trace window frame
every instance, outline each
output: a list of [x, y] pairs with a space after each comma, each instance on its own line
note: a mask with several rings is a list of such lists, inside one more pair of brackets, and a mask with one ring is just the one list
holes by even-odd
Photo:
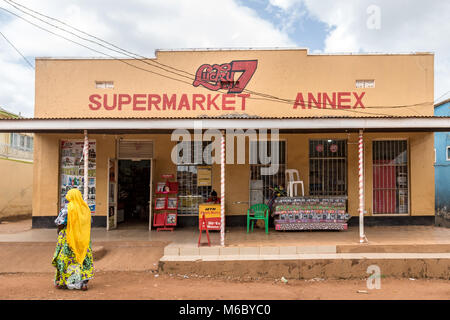
[[[375, 79], [356, 79], [355, 81], [355, 85], [356, 89], [374, 89], [375, 87]], [[369, 81], [370, 82], [373, 82], [373, 86], [368, 86]], [[358, 83], [362, 84], [362, 86], [358, 86]]]
[[96, 80], [95, 83], [95, 88], [98, 89], [114, 89], [114, 81], [104, 81]]
[[[259, 139], [255, 140], [253, 139], [249, 139], [249, 153], [248, 157], [249, 161], [249, 177], [248, 184], [249, 182], [248, 191], [249, 192], [248, 199], [248, 208], [252, 207], [251, 206], [251, 191], [255, 189], [251, 189], [252, 173], [253, 168], [264, 167], [270, 165], [259, 164], [259, 150], [260, 149], [256, 148], [256, 158], [258, 163], [251, 164], [251, 160], [254, 160], [252, 153], [254, 151], [252, 148], [251, 143], [258, 143], [262, 141], [269, 142], [272, 140], [268, 138], [264, 140]], [[284, 166], [284, 171], [287, 169], [288, 161], [288, 143], [287, 139], [283, 138], [277, 140], [284, 143], [284, 163], [281, 163], [281, 158], [279, 160], [278, 166]], [[266, 199], [264, 197], [264, 179], [263, 181], [263, 202], [266, 203]], [[283, 184], [285, 190], [287, 190], [285, 180]], [[282, 179], [285, 179], [285, 173], [282, 174]]]
[[[349, 171], [348, 166], [348, 153], [349, 149], [348, 146], [349, 142], [347, 138], [333, 138], [314, 138], [308, 139], [308, 186], [309, 194], [315, 196], [327, 197], [330, 196], [344, 196], [348, 197], [348, 175]], [[344, 166], [344, 179], [345, 189], [344, 194], [329, 194], [330, 191], [325, 192], [323, 189], [324, 194], [317, 194], [315, 190], [311, 190], [311, 160], [318, 160], [318, 158], [329, 159], [340, 159], [345, 161]], [[310, 152], [311, 142], [315, 141], [316, 142], [322, 141], [323, 142], [328, 142], [328, 140], [335, 141], [344, 141], [346, 149], [345, 157], [338, 157], [334, 158], [330, 157], [311, 157]], [[337, 191], [334, 193], [338, 193]]]

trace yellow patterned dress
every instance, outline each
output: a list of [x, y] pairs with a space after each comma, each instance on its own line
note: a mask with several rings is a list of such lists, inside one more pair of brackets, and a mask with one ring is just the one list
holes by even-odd
[[[93, 266], [93, 259], [91, 247], [91, 243], [89, 245], [86, 256], [82, 264], [78, 263], [75, 258], [75, 254], [71, 249], [67, 242], [66, 235], [66, 229], [65, 227], [58, 233], [58, 240], [52, 262], [52, 265], [56, 268], [56, 272], [54, 282], [57, 285], [71, 289], [82, 289], [83, 284], [87, 284], [88, 281], [93, 278], [94, 269]], [[66, 226], [67, 222], [67, 207], [63, 208], [55, 221], [56, 225], [62, 225]]]

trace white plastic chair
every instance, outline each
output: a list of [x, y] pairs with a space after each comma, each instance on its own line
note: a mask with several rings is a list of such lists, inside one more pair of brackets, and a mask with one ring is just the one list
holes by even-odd
[[285, 172], [285, 177], [287, 188], [287, 192], [289, 197], [293, 197], [298, 195], [297, 190], [297, 185], [301, 183], [302, 191], [302, 196], [304, 196], [304, 183], [300, 179], [298, 170], [294, 169], [286, 169]]

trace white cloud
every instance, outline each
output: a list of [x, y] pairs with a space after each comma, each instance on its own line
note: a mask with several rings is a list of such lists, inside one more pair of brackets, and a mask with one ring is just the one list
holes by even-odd
[[301, 2], [298, 0], [269, 0], [270, 4], [273, 6], [279, 7], [280, 8], [284, 10], [288, 10], [289, 9], [297, 3]]
[[[253, 10], [239, 5], [233, 0], [212, 1], [204, 0], [177, 1], [173, 0], [160, 1], [156, 0], [113, 1], [101, 0], [94, 1], [82, 0], [75, 3], [55, 0], [42, 0], [37, 2], [30, 0], [17, 0], [22, 4], [37, 11], [59, 19], [128, 50], [146, 56], [153, 56], [156, 49], [211, 47], [272, 47], [295, 46], [288, 35], [278, 29], [269, 22], [259, 18]], [[25, 115], [32, 116], [34, 107], [34, 75], [24, 63], [22, 58], [6, 43], [0, 39], [0, 66], [3, 72], [0, 76], [0, 106], [16, 113], [21, 112]], [[32, 26], [16, 17], [0, 24], [2, 31], [26, 57], [52, 56], [100, 56], [100, 55], [56, 37]], [[82, 42], [101, 51], [106, 50], [91, 43]], [[2, 2], [3, 7], [17, 13], [14, 8]], [[83, 40], [64, 34], [74, 40], [79, 42]], [[18, 13], [28, 19], [33, 20], [22, 13]], [[112, 55], [117, 56], [114, 52], [107, 52]], [[0, 10], [4, 17], [8, 15]], [[35, 22], [43, 26], [42, 22]], [[50, 26], [44, 26], [53, 30]], [[54, 32], [63, 34], [59, 31]]]
[[[340, 0], [270, 0], [265, 2], [274, 15], [281, 15], [284, 20], [280, 27], [259, 17], [255, 11], [238, 4], [237, 0], [210, 1], [193, 0], [187, 1], [165, 0], [95, 1], [81, 0], [74, 2], [51, 0], [16, 0], [26, 6], [59, 19], [126, 49], [147, 56], [153, 56], [155, 48], [229, 47], [269, 47], [296, 46], [289, 37], [293, 23], [300, 22], [305, 14], [324, 23], [329, 27], [322, 52], [397, 52], [430, 51], [435, 53], [435, 98], [450, 90], [450, 43], [447, 39], [450, 32], [450, 1], [395, 0], [376, 0], [346, 1]], [[4, 39], [0, 38], [0, 106], [14, 112], [32, 116], [34, 105], [34, 73]], [[1, 11], [0, 29], [21, 52], [32, 60], [37, 56], [96, 56], [100, 55], [49, 34]], [[370, 16], [366, 10], [371, 4], [380, 7], [380, 29], [369, 29], [366, 24]], [[2, 3], [2, 7], [17, 12], [7, 4]], [[69, 36], [78, 42], [82, 40]], [[106, 50], [95, 46], [100, 51]], [[93, 43], [85, 43], [93, 47]]]
[[[392, 53], [403, 52], [416, 52], [423, 51], [435, 53], [435, 99], [450, 90], [450, 42], [447, 38], [450, 33], [450, 2], [444, 1], [398, 0], [394, 1], [384, 0], [345, 1], [333, 0], [303, 0], [310, 14], [330, 27], [330, 30], [325, 41], [324, 52], [388, 52]], [[372, 5], [378, 6], [380, 15], [379, 29], [374, 28], [374, 24], [370, 23], [371, 29], [367, 26], [368, 19], [374, 18], [375, 11], [367, 9]]]

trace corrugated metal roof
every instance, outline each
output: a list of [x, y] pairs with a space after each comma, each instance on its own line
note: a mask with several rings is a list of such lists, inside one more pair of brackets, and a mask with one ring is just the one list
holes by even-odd
[[294, 117], [252, 118], [247, 117], [233, 118], [223, 116], [221, 117], [202, 117], [180, 118], [171, 117], [157, 118], [116, 118], [110, 117], [106, 118], [37, 118], [6, 120], [0, 120], [0, 132], [82, 132], [86, 130], [93, 132], [100, 132], [139, 131], [143, 132], [156, 131], [160, 132], [177, 129], [184, 129], [188, 130], [197, 128], [225, 130], [231, 129], [235, 130], [246, 129], [258, 130], [263, 129], [277, 129], [281, 132], [304, 132], [333, 131], [346, 132], [362, 130], [369, 131], [425, 131], [429, 132], [444, 131], [450, 131], [450, 117], [423, 116], [419, 117], [310, 117], [298, 118]]

